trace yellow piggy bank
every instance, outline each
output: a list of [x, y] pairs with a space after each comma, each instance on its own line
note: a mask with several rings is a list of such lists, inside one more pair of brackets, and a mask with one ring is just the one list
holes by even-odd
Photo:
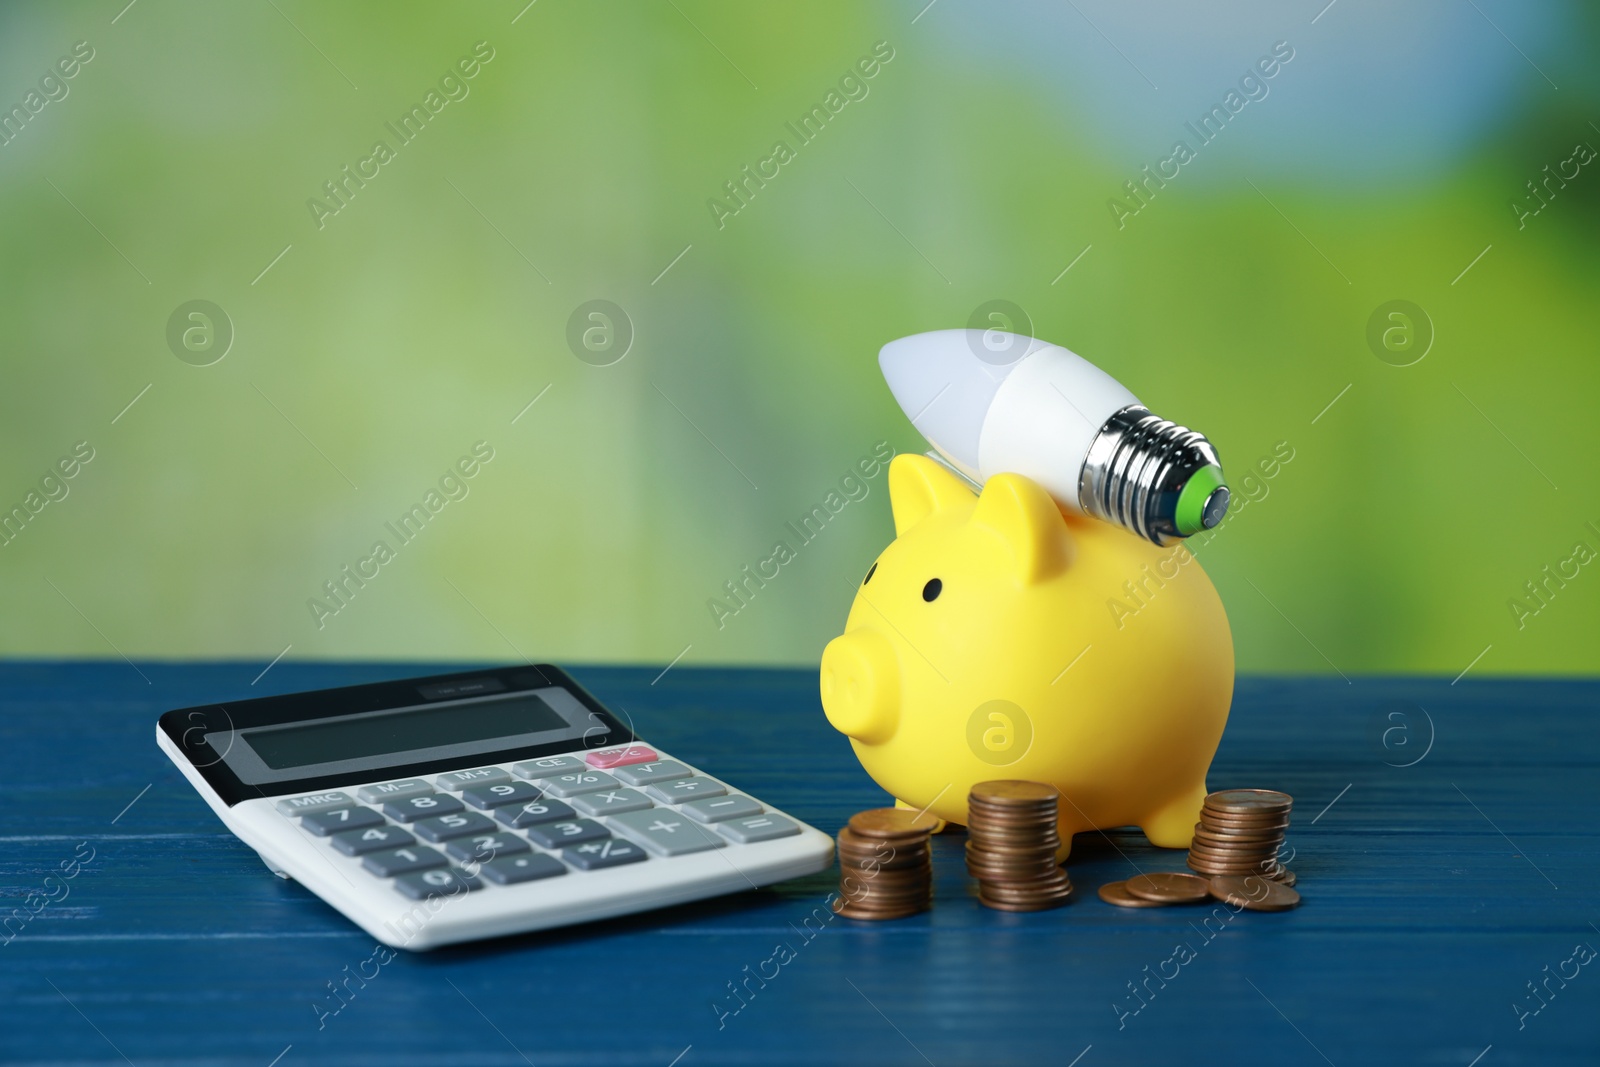
[[832, 725], [848, 736], [865, 770], [901, 804], [965, 825], [969, 790], [976, 782], [1026, 778], [1058, 787], [1063, 860], [1076, 832], [1136, 824], [1157, 847], [1188, 848], [1206, 791], [1205, 776], [1225, 726], [1235, 673], [1231, 636], [1221, 599], [1186, 547], [1160, 548], [1108, 523], [1065, 515], [1041, 486], [1020, 475], [997, 474], [978, 496], [944, 467], [920, 455], [900, 455], [890, 464], [889, 487], [897, 538], [873, 564], [858, 590], [843, 633], [825, 646], [820, 673], [822, 704]]

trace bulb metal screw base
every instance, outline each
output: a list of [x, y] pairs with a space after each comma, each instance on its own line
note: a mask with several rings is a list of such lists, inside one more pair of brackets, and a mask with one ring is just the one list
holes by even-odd
[[1124, 527], [1159, 545], [1168, 545], [1221, 523], [1230, 498], [1216, 450], [1204, 435], [1158, 417], [1142, 406], [1130, 405], [1111, 416], [1091, 445], [1080, 476], [1079, 504], [1086, 513]]

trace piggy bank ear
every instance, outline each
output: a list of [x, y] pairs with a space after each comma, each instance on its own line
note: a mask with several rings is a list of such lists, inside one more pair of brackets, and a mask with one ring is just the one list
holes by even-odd
[[1056, 503], [1042, 487], [1024, 476], [1006, 473], [993, 476], [986, 483], [970, 521], [999, 535], [1011, 551], [1019, 579], [1026, 585], [1046, 579], [1070, 565], [1075, 555], [1075, 543]]
[[888, 478], [891, 507], [897, 536], [902, 535], [928, 515], [956, 504], [970, 504], [974, 494], [954, 475], [937, 462], [921, 455], [900, 454], [891, 461]]

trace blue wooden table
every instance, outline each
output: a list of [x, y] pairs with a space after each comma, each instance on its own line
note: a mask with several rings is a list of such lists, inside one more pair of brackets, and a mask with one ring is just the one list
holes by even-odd
[[[964, 878], [959, 834], [935, 839], [936, 908], [898, 923], [817, 922], [829, 876], [602, 924], [375, 962], [374, 942], [299, 886], [277, 879], [218, 822], [154, 744], [155, 717], [169, 707], [458, 669], [459, 665], [278, 665], [252, 690], [259, 664], [141, 665], [69, 662], [0, 664], [0, 941], [0, 1062], [11, 1064], [534, 1064], [1051, 1064], [1194, 1063], [1503, 1065], [1600, 1062], [1600, 928], [1600, 773], [1600, 683], [1590, 681], [1242, 680], [1211, 786], [1274, 786], [1297, 797], [1290, 842], [1305, 904], [1289, 914], [1245, 914], [1207, 926], [1203, 907], [1120, 911], [1097, 900], [1096, 887], [1140, 870], [1181, 870], [1182, 854], [1153, 850], [1131, 831], [1079, 837], [1069, 870], [1079, 890], [1068, 908], [1039, 914], [998, 914], [977, 905]], [[822, 717], [813, 672], [677, 669], [652, 686], [657, 670], [589, 668], [573, 672], [602, 700], [631, 714], [640, 734], [827, 830], [884, 799]], [[353, 974], [371, 975], [338, 1002], [329, 991]]]

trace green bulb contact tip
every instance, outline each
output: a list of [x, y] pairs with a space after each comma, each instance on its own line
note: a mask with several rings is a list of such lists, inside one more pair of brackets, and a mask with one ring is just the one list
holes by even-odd
[[1180, 535], [1187, 537], [1205, 529], [1212, 529], [1220, 523], [1226, 512], [1230, 495], [1220, 467], [1209, 463], [1195, 472], [1184, 486], [1177, 501], [1174, 519]]

